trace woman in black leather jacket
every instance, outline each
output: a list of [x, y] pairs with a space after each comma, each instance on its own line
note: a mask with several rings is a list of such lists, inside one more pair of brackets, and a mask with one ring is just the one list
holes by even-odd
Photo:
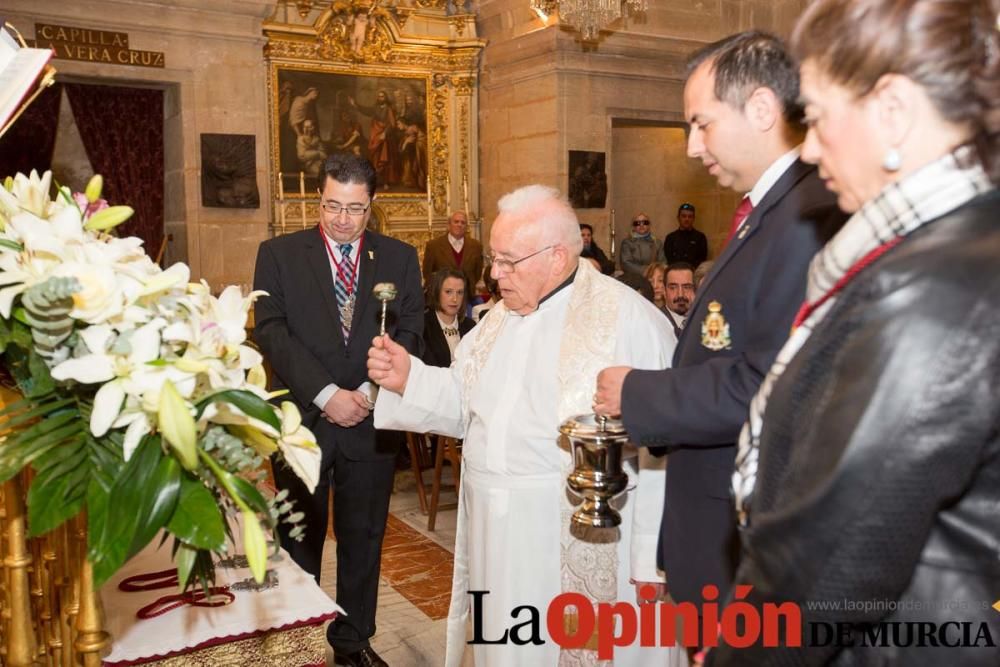
[[794, 34], [809, 129], [801, 157], [815, 163], [851, 219], [812, 261], [805, 303], [790, 337], [752, 403], [738, 451], [734, 485], [744, 553], [735, 583], [753, 586], [744, 599], [754, 605], [788, 601], [801, 605], [801, 647], [714, 649], [707, 658], [712, 665], [1000, 665], [1000, 613], [990, 607], [1000, 596], [1000, 198], [1000, 46], [996, 0], [817, 0], [807, 8]]

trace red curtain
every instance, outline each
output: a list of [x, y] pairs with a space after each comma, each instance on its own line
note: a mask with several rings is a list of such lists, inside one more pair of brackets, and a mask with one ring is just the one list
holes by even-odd
[[55, 144], [61, 93], [60, 85], [56, 84], [43, 91], [0, 139], [0, 179], [19, 173], [28, 174], [33, 168], [41, 174], [50, 168]]
[[67, 96], [88, 157], [95, 171], [104, 177], [104, 197], [111, 205], [130, 205], [135, 211], [133, 217], [117, 229], [120, 236], [136, 236], [143, 239], [147, 253], [155, 258], [163, 240], [164, 194], [163, 90], [159, 90], [83, 84], [65, 83]]

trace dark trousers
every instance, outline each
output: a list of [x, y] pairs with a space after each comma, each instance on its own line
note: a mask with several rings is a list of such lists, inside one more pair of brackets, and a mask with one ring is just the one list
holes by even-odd
[[274, 477], [279, 489], [289, 489], [289, 499], [294, 500], [294, 511], [304, 511], [305, 536], [300, 543], [289, 539], [287, 523], [279, 526], [280, 541], [295, 562], [319, 581], [323, 550], [328, 522], [329, 496], [332, 486], [334, 507], [334, 531], [337, 547], [336, 602], [348, 613], [338, 617], [327, 629], [328, 640], [335, 651], [351, 653], [367, 646], [376, 629], [375, 621], [380, 568], [380, 557], [394, 475], [394, 458], [388, 457], [362, 461], [348, 460], [334, 445], [332, 453], [324, 450], [323, 467], [315, 493], [311, 494], [290, 469], [280, 463], [274, 463]]

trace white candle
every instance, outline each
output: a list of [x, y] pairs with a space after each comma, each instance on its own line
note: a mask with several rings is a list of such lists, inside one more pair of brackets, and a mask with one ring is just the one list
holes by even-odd
[[446, 175], [446, 215], [450, 216], [452, 212], [451, 192], [450, 187], [450, 175]]
[[284, 234], [286, 229], [285, 206], [283, 184], [283, 172], [278, 172], [278, 208], [281, 234]]
[[432, 234], [433, 226], [433, 214], [432, 199], [430, 183], [430, 178], [428, 174], [427, 181], [427, 206], [428, 228], [428, 232]]
[[284, 199], [283, 180], [283, 176], [282, 172], [278, 172], [278, 190], [279, 200]]
[[301, 203], [300, 202], [301, 209], [301, 223], [303, 230], [307, 227], [305, 191], [304, 180], [304, 172], [300, 172], [300, 189]]
[[467, 219], [471, 219], [472, 214], [469, 206], [469, 202], [468, 185], [467, 176], [463, 173], [463, 196], [464, 208], [467, 218]]

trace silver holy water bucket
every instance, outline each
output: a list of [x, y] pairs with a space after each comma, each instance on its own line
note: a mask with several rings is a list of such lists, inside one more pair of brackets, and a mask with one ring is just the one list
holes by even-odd
[[621, 420], [599, 417], [594, 414], [583, 414], [566, 420], [560, 427], [560, 432], [570, 440], [574, 468], [567, 480], [567, 486], [584, 500], [572, 516], [573, 523], [591, 527], [614, 527], [620, 525], [621, 517], [618, 511], [611, 506], [610, 501], [627, 489], [628, 478], [622, 467], [622, 446], [629, 440]]

